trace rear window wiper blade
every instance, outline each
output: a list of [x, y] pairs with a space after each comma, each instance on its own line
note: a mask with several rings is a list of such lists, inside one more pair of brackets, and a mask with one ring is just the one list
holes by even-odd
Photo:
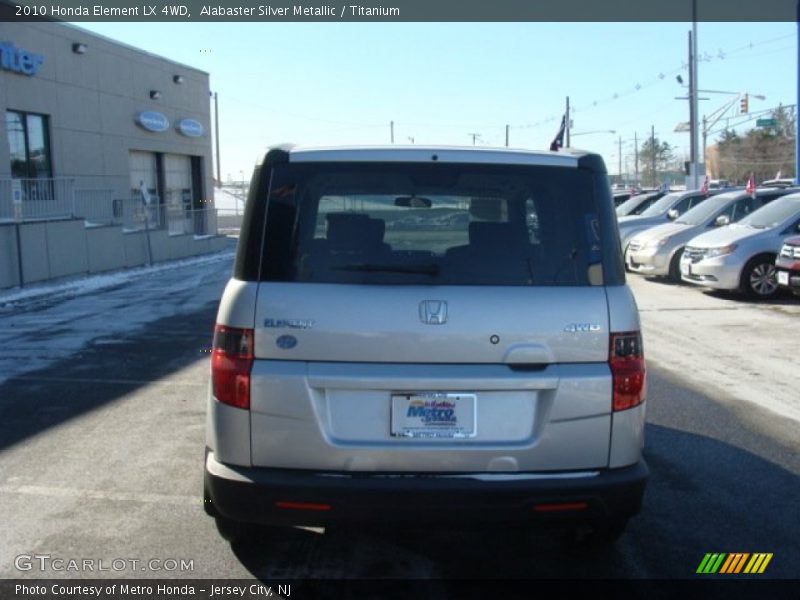
[[440, 267], [436, 264], [404, 265], [380, 264], [357, 263], [342, 265], [330, 267], [334, 270], [369, 272], [388, 272], [418, 274], [424, 274], [432, 276], [438, 275], [440, 271]]

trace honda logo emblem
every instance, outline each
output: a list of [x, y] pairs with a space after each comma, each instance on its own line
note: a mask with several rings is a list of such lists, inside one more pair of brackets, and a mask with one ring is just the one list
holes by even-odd
[[447, 301], [431, 300], [421, 301], [419, 308], [419, 312], [420, 318], [423, 323], [436, 325], [445, 324], [447, 320]]

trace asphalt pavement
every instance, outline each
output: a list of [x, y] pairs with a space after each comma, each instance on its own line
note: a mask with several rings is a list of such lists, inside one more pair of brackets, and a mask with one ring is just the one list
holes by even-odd
[[[713, 552], [773, 552], [767, 573], [773, 578], [798, 578], [800, 574], [799, 510], [800, 456], [796, 422], [759, 403], [745, 400], [715, 384], [704, 390], [696, 372], [690, 378], [667, 360], [650, 359], [645, 457], [652, 468], [643, 508], [615, 547], [596, 554], [578, 551], [557, 533], [475, 527], [452, 530], [265, 530], [257, 541], [231, 545], [221, 539], [203, 510], [201, 495], [209, 346], [217, 301], [231, 270], [230, 256], [145, 274], [95, 290], [55, 293], [0, 306], [0, 315], [8, 325], [0, 338], [0, 512], [4, 516], [0, 560], [0, 578], [101, 577], [304, 579], [309, 578], [435, 578], [444, 598], [450, 578], [692, 578], [705, 553]], [[94, 570], [65, 571], [54, 568], [53, 559], [93, 560]], [[47, 555], [48, 568], [23, 557]], [[785, 328], [795, 322], [789, 313]], [[656, 284], [638, 281], [633, 287]]]

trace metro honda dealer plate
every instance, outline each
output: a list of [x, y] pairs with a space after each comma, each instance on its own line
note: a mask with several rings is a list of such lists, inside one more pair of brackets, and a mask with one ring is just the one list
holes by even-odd
[[391, 434], [396, 437], [419, 438], [453, 439], [475, 437], [477, 428], [476, 407], [476, 394], [433, 392], [427, 393], [401, 394], [392, 394]]

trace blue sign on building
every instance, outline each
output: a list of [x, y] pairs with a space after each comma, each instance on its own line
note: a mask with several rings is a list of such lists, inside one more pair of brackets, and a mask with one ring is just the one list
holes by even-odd
[[23, 49], [17, 48], [10, 42], [0, 42], [0, 68], [17, 73], [29, 76], [35, 76], [44, 61], [44, 57], [38, 54], [32, 53]]
[[143, 111], [136, 116], [135, 121], [138, 125], [147, 130], [153, 132], [163, 132], [168, 130], [170, 125], [168, 118], [164, 115], [155, 111]]
[[177, 130], [183, 135], [189, 137], [201, 137], [204, 133], [204, 127], [200, 122], [192, 119], [182, 119], [177, 124]]

